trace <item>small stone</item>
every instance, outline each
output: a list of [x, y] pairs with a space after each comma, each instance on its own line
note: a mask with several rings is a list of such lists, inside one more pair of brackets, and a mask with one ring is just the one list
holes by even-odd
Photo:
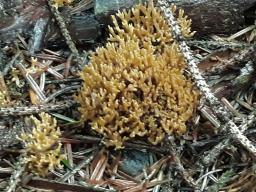
[[151, 156], [154, 154], [147, 152], [145, 152], [132, 149], [134, 150], [125, 150], [121, 161], [120, 169], [126, 173], [132, 176], [136, 176], [142, 173], [143, 169], [150, 166], [150, 162]]
[[119, 10], [126, 9], [128, 9], [132, 7], [137, 4], [146, 2], [148, 0], [128, 0], [130, 1], [124, 0], [118, 0], [114, 1], [104, 0], [95, 0], [94, 11], [96, 17], [100, 23], [108, 23], [110, 22], [110, 18], [109, 16], [113, 14]]

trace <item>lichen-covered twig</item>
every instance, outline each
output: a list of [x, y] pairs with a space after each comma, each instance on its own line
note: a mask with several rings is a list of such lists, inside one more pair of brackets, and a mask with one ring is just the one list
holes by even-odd
[[17, 116], [34, 114], [42, 112], [56, 111], [66, 109], [76, 105], [78, 103], [72, 100], [65, 100], [67, 101], [58, 102], [54, 104], [51, 103], [43, 104], [29, 106], [19, 107], [0, 107], [0, 117], [7, 116]]
[[164, 0], [159, 0], [158, 3], [160, 9], [167, 20], [171, 31], [172, 31], [174, 38], [178, 41], [180, 50], [184, 57], [187, 63], [188, 68], [197, 86], [206, 99], [210, 104], [214, 112], [222, 123], [226, 125], [223, 126], [223, 130], [229, 132], [234, 140], [238, 142], [243, 146], [255, 156], [256, 156], [256, 148], [247, 137], [244, 136], [239, 129], [231, 119], [231, 114], [220, 102], [214, 95], [211, 91], [205, 80], [199, 70], [191, 52], [184, 39], [181, 33], [180, 27], [177, 22], [173, 14], [169, 9], [168, 3]]
[[195, 189], [197, 188], [196, 182], [194, 180], [190, 175], [185, 169], [183, 165], [182, 164], [181, 160], [180, 160], [178, 152], [177, 147], [173, 139], [173, 137], [169, 136], [168, 141], [167, 140], [168, 147], [172, 156], [173, 160], [175, 163], [175, 167], [182, 176], [186, 183]]
[[79, 53], [71, 37], [67, 28], [64, 20], [61, 16], [60, 13], [55, 5], [56, 4], [52, 1], [54, 0], [48, 0], [49, 8], [50, 6], [51, 11], [53, 14], [59, 26], [61, 32], [66, 41], [67, 44], [73, 54], [77, 57], [79, 57]]
[[250, 44], [246, 43], [238, 42], [240, 43], [232, 42], [223, 41], [207, 40], [190, 40], [187, 42], [189, 46], [202, 46], [202, 47], [215, 50], [215, 49], [226, 48], [234, 49], [237, 48], [245, 48], [250, 46]]
[[18, 185], [21, 180], [21, 177], [25, 170], [26, 165], [26, 161], [24, 157], [26, 156], [26, 154], [22, 154], [24, 155], [21, 155], [17, 161], [17, 162], [15, 166], [12, 174], [10, 178], [8, 186], [7, 186], [5, 191], [8, 192], [15, 192], [16, 190], [17, 185]]

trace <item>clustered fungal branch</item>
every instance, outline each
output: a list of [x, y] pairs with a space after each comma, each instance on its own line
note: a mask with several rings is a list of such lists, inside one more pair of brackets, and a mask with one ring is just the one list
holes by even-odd
[[[81, 120], [90, 124], [92, 129], [104, 136], [106, 145], [121, 148], [124, 142], [137, 136], [145, 136], [153, 144], [157, 144], [162, 141], [165, 135], [169, 135], [173, 134], [180, 135], [186, 131], [186, 123], [192, 115], [196, 105], [198, 94], [194, 89], [191, 80], [184, 76], [185, 63], [177, 45], [173, 40], [171, 32], [168, 31], [168, 25], [158, 9], [153, 6], [152, 0], [148, 5], [138, 5], [131, 11], [119, 12], [117, 16], [121, 21], [121, 25], [118, 25], [117, 17], [113, 17], [114, 26], [109, 28], [111, 33], [109, 41], [105, 47], [99, 48], [92, 54], [90, 64], [80, 73], [83, 80], [83, 85], [76, 99], [82, 105], [79, 109], [81, 113]], [[183, 12], [180, 12], [180, 19], [184, 25], [184, 36], [189, 36], [194, 34], [190, 32], [189, 26], [190, 22], [184, 22]]]
[[11, 102], [10, 97], [8, 93], [7, 87], [6, 87], [3, 76], [2, 75], [0, 71], [0, 107], [5, 107], [9, 105], [10, 105]]
[[173, 14], [168, 8], [168, 3], [164, 0], [158, 0], [158, 4], [161, 11], [167, 20], [170, 30], [173, 34], [175, 39], [177, 40], [182, 54], [183, 54], [189, 69], [194, 80], [202, 94], [203, 94], [212, 107], [215, 113], [224, 125], [223, 130], [231, 133], [233, 139], [234, 139], [242, 145], [256, 157], [256, 148], [247, 137], [243, 135], [239, 129], [231, 119], [231, 115], [228, 110], [224, 107], [211, 91], [205, 80], [200, 72], [189, 48], [184, 40], [180, 27]]
[[0, 107], [4, 107], [8, 105], [9, 105], [10, 101], [8, 97], [7, 92], [6, 90], [0, 90]]
[[[130, 39], [139, 42], [141, 47], [146, 48], [149, 46], [154, 46], [158, 50], [165, 49], [165, 46], [169, 45], [174, 42], [173, 36], [169, 28], [168, 24], [163, 17], [161, 13], [158, 9], [154, 7], [153, 1], [151, 1], [146, 5], [137, 5], [130, 10], [117, 11], [119, 12], [115, 15], [117, 16], [112, 15], [113, 27], [109, 26], [110, 37], [107, 39], [111, 42], [118, 42], [123, 39], [125, 40]], [[184, 14], [184, 10], [180, 9], [178, 12], [176, 6], [171, 6], [170, 9], [173, 13], [177, 15], [179, 23], [182, 29], [182, 34], [185, 38], [189, 38], [193, 36], [195, 32], [191, 32], [191, 20], [187, 18]]]
[[73, 0], [53, 0], [54, 5], [56, 8], [64, 6], [64, 4], [69, 4], [73, 2]]
[[65, 158], [65, 155], [61, 154], [61, 146], [60, 139], [61, 133], [59, 127], [57, 127], [57, 123], [56, 119], [51, 117], [50, 115], [45, 113], [40, 113], [40, 120], [33, 116], [31, 116], [31, 120], [34, 127], [31, 133], [22, 133], [19, 138], [24, 144], [26, 152], [25, 160], [27, 165], [28, 170], [38, 175], [42, 176], [46, 176], [49, 170], [52, 170], [56, 168], [61, 168], [60, 162]]

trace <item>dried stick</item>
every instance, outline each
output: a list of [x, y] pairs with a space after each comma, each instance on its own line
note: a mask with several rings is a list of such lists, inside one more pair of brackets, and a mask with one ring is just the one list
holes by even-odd
[[159, 8], [167, 20], [169, 26], [172, 32], [174, 37], [177, 41], [179, 43], [179, 47], [186, 61], [189, 70], [198, 88], [205, 97], [210, 104], [212, 109], [222, 123], [225, 124], [223, 127], [225, 131], [229, 132], [234, 140], [238, 142], [245, 148], [255, 156], [256, 156], [256, 148], [247, 137], [243, 135], [239, 129], [231, 119], [231, 115], [230, 113], [213, 94], [199, 70], [191, 52], [184, 39], [181, 33], [180, 27], [177, 22], [173, 14], [169, 8], [168, 3], [164, 0], [159, 0], [158, 2]]
[[49, 180], [35, 177], [36, 178], [32, 178], [28, 183], [27, 186], [30, 186], [39, 189], [44, 189], [49, 191], [50, 190], [55, 189], [55, 191], [61, 191], [80, 192], [116, 192], [116, 190], [114, 190], [106, 189], [97, 185], [91, 185], [81, 180], [76, 184], [70, 184], [53, 180]]
[[3, 76], [6, 76], [10, 70], [12, 66], [13, 66], [20, 56], [21, 55], [21, 51], [18, 51], [13, 57], [10, 62], [6, 65], [3, 71]]

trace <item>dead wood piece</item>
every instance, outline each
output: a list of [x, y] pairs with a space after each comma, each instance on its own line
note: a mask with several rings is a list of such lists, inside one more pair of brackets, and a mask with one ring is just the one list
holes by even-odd
[[[22, 36], [30, 38], [31, 36], [30, 45], [30, 52], [39, 51], [44, 39], [46, 47], [53, 44], [58, 45], [61, 41], [62, 37], [60, 31], [53, 20], [50, 20], [52, 16], [45, 0], [34, 0], [32, 3], [28, 4], [26, 0], [23, 0], [18, 3], [13, 0], [9, 0], [11, 6], [10, 10], [11, 9], [16, 11], [10, 14], [2, 15], [0, 22], [0, 43], [12, 41], [16, 38], [17, 34], [22, 34]], [[94, 14], [90, 13], [85, 13], [79, 16], [72, 16], [68, 10], [60, 14], [66, 22], [67, 20], [67, 27], [70, 32], [72, 39], [77, 43], [84, 43], [93, 42], [101, 35], [102, 27], [99, 23], [94, 17]], [[44, 22], [50, 19], [49, 26]], [[41, 28], [41, 31], [35, 29], [37, 28]], [[11, 12], [8, 8], [7, 12]], [[35, 31], [31, 30], [34, 26], [34, 30]], [[42, 20], [39, 24], [37, 23]], [[44, 35], [46, 35], [45, 40]], [[0, 15], [1, 17], [1, 10]]]
[[227, 69], [233, 66], [233, 67], [237, 67], [242, 64], [244, 64], [250, 61], [254, 61], [255, 59], [256, 50], [256, 46], [255, 45], [251, 45], [253, 46], [248, 47], [236, 54], [231, 58], [227, 61], [221, 62], [217, 65], [216, 65], [209, 70], [209, 71], [205, 73], [210, 76], [210, 75], [214, 75], [214, 74], [218, 73], [218, 74], [223, 72]]
[[29, 186], [42, 189], [48, 189], [64, 191], [81, 192], [81, 191], [86, 192], [113, 192], [116, 190], [111, 190], [105, 189], [101, 187], [93, 186], [88, 186], [90, 185], [85, 186], [76, 184], [71, 184], [50, 180], [43, 179], [39, 178], [33, 178], [26, 184]]
[[[245, 19], [247, 11], [255, 6], [256, 0], [235, 0], [231, 2], [228, 0], [202, 0], [198, 1], [184, 0], [168, 0], [169, 4], [174, 3], [180, 8], [185, 9], [185, 13], [193, 20], [192, 25], [193, 30], [197, 31], [197, 35], [216, 34], [228, 34], [233, 33], [242, 28], [245, 23]], [[103, 27], [98, 23], [105, 24], [110, 23], [110, 15], [115, 13], [117, 10], [130, 8], [136, 4], [145, 2], [149, 0], [132, 0], [128, 1], [122, 0], [113, 1], [103, 0], [95, 0], [94, 9], [94, 14], [88, 13], [84, 13], [79, 16], [70, 16], [69, 13], [73, 14], [71, 8], [70, 11], [65, 11], [64, 15], [62, 15], [68, 23], [67, 26], [74, 41], [80, 43], [94, 42], [102, 33]], [[35, 24], [39, 18], [46, 19], [51, 17], [49, 9], [46, 5], [48, 1], [42, 0], [33, 0], [33, 3], [27, 3], [28, 1], [24, 0], [20, 1], [10, 0], [7, 6], [3, 6], [4, 10], [3, 12], [11, 12], [8, 14], [1, 14], [2, 17], [0, 21], [0, 42], [11, 41], [15, 39], [17, 33], [23, 33], [23, 37], [29, 37], [31, 29]], [[46, 41], [53, 42], [55, 41], [60, 42], [61, 33], [57, 29], [54, 22], [50, 22], [51, 24], [48, 31]], [[53, 43], [47, 43], [50, 45]], [[97, 19], [94, 18], [95, 15]]]

